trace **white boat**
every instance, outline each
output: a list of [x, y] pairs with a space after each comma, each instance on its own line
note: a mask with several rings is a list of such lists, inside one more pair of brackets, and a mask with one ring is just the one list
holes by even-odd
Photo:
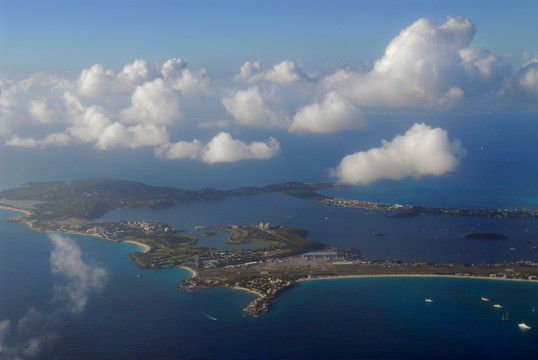
[[482, 301], [488, 301], [491, 299], [487, 298], [489, 297], [483, 296], [481, 298]]
[[433, 303], [434, 301], [434, 300], [427, 298], [426, 297], [425, 302], [429, 303]]
[[518, 327], [521, 329], [528, 330], [532, 328], [523, 322], [522, 322], [518, 324]]
[[496, 308], [503, 308], [503, 306], [499, 304], [494, 304], [493, 307]]

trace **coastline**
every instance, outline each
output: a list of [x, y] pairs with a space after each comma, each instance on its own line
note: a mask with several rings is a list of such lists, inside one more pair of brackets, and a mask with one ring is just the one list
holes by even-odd
[[191, 278], [193, 278], [197, 277], [198, 273], [193, 269], [189, 267], [185, 266], [179, 266], [179, 268], [189, 271], [191, 274]]
[[325, 276], [306, 278], [301, 278], [296, 280], [296, 282], [302, 282], [324, 280], [346, 279], [361, 278], [385, 278], [394, 277], [433, 278], [451, 278], [470, 279], [487, 280], [508, 281], [531, 282], [538, 282], [538, 281], [534, 280], [523, 279], [509, 278], [498, 277], [480, 276], [473, 275], [467, 276], [460, 275], [430, 274], [371, 274], [369, 275], [352, 275], [330, 276]]
[[241, 291], [245, 291], [256, 295], [260, 298], [264, 298], [262, 297], [266, 296], [261, 293], [254, 290], [249, 289], [244, 287], [234, 286], [235, 287], [231, 287], [231, 289], [239, 290]]
[[20, 208], [13, 207], [5, 204], [0, 204], [0, 209], [10, 210], [14, 211], [21, 212], [29, 216], [30, 215], [33, 213], [29, 210]]
[[145, 253], [149, 252], [151, 249], [152, 248], [148, 245], [137, 241], [131, 240], [125, 240], [121, 242], [133, 244], [139, 246], [143, 248], [143, 251], [141, 252]]

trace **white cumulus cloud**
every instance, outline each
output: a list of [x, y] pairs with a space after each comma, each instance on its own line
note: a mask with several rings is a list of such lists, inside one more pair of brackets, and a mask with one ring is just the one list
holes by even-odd
[[252, 142], [248, 144], [236, 139], [233, 139], [229, 133], [221, 132], [216, 136], [207, 144], [202, 158], [204, 162], [210, 163], [223, 162], [231, 162], [249, 159], [267, 159], [273, 157], [279, 152], [280, 148], [278, 141], [272, 137], [266, 142]]
[[257, 85], [244, 90], [239, 90], [232, 93], [230, 97], [223, 98], [222, 103], [228, 112], [233, 116], [238, 124], [257, 127], [263, 127], [267, 128], [276, 127], [283, 127], [286, 120], [283, 116], [279, 116], [276, 112], [270, 109], [266, 104], [264, 99]]
[[449, 141], [447, 132], [440, 128], [432, 128], [428, 125], [415, 123], [404, 135], [397, 135], [392, 141], [382, 140], [382, 146], [363, 151], [344, 157], [336, 169], [333, 169], [332, 174], [337, 177], [340, 182], [351, 184], [367, 184], [380, 179], [392, 179], [397, 180], [409, 177], [417, 178], [427, 175], [438, 176], [456, 169], [460, 160], [466, 153], [459, 140]]
[[103, 65], [99, 64], [94, 65], [88, 69], [83, 69], [77, 81], [79, 95], [83, 96], [92, 97], [104, 96], [114, 94], [124, 94], [131, 93], [138, 86], [162, 76], [161, 70], [157, 64], [150, 64], [143, 60], [135, 60], [133, 63], [125, 65], [123, 69], [118, 73], [110, 69], [105, 69]]
[[184, 94], [206, 94], [210, 92], [210, 79], [205, 69], [194, 71], [187, 69], [187, 64], [182, 60], [177, 58], [173, 58], [168, 60], [161, 66], [155, 63], [148, 63], [143, 60], [135, 60], [133, 63], [125, 65], [123, 69], [118, 73], [111, 69], [106, 69], [102, 64], [96, 64], [87, 69], [83, 69], [76, 83], [78, 90], [78, 95], [86, 97], [96, 97], [119, 94], [124, 95], [130, 94], [146, 83], [151, 82], [157, 79], [162, 79], [169, 87], [180, 91]]
[[107, 71], [102, 64], [96, 64], [87, 69], [83, 69], [78, 80], [78, 90], [80, 95], [84, 96], [93, 97], [100, 96], [115, 92], [117, 91], [115, 84], [116, 75], [114, 71], [109, 69]]
[[300, 109], [296, 114], [290, 126], [290, 131], [299, 132], [328, 133], [360, 127], [364, 125], [364, 120], [360, 109], [344, 97], [333, 91], [327, 93], [323, 101], [308, 105]]
[[196, 140], [189, 142], [181, 141], [176, 143], [168, 144], [159, 147], [155, 149], [156, 156], [169, 159], [198, 159], [208, 163], [233, 162], [250, 159], [267, 159], [275, 156], [280, 150], [280, 146], [277, 140], [271, 137], [265, 142], [261, 142], [255, 141], [247, 143], [237, 139], [233, 139], [229, 133], [221, 132], [204, 145], [201, 141]]
[[261, 71], [261, 62], [259, 61], [247, 61], [242, 65], [240, 69], [240, 73], [234, 77], [235, 82], [236, 81], [248, 81], [254, 77], [252, 76], [259, 74]]
[[240, 73], [234, 77], [234, 81], [243, 81], [251, 83], [262, 80], [283, 85], [297, 82], [308, 78], [306, 74], [304, 74], [296, 63], [288, 60], [285, 60], [275, 65], [269, 71], [263, 71], [262, 66], [260, 61], [248, 61], [243, 64], [240, 69]]
[[491, 88], [501, 77], [498, 63], [500, 59], [484, 49], [470, 49], [469, 46], [475, 34], [475, 26], [467, 19], [460, 17], [448, 17], [446, 22], [440, 26], [430, 19], [420, 19], [401, 31], [388, 45], [383, 56], [375, 62], [373, 69], [367, 72], [340, 70], [325, 79], [325, 85], [329, 88], [337, 90], [350, 98], [356, 103], [363, 106], [386, 106], [396, 108], [449, 108], [466, 96], [478, 96], [492, 92]]
[[56, 133], [50, 134], [41, 139], [27, 138], [22, 138], [17, 135], [15, 135], [6, 141], [6, 145], [10, 146], [19, 147], [25, 147], [29, 148], [40, 147], [44, 147], [49, 145], [60, 146], [64, 146], [68, 145], [72, 141], [68, 134], [61, 132], [63, 133]]
[[268, 81], [283, 84], [291, 83], [299, 81], [307, 77], [298, 67], [295, 62], [287, 61], [282, 61], [281, 63], [277, 64], [269, 71], [265, 74], [264, 79]]
[[45, 98], [40, 99], [32, 100], [28, 105], [28, 111], [32, 117], [40, 123], [47, 124], [59, 121], [62, 116], [60, 109], [52, 109]]
[[58, 103], [54, 100], [70, 87], [69, 81], [61, 76], [55, 74], [44, 72], [39, 72], [29, 77], [19, 81], [0, 79], [0, 136], [10, 135], [13, 130], [27, 124], [46, 124], [60, 122], [64, 120], [58, 110]]
[[167, 143], [155, 148], [155, 154], [157, 157], [169, 159], [197, 159], [201, 157], [204, 151], [202, 142], [201, 142], [196, 139], [190, 142], [186, 141], [181, 141], [174, 143]]
[[131, 98], [131, 106], [121, 112], [121, 116], [124, 121], [128, 122], [145, 124], [166, 125], [170, 125], [176, 120], [180, 118], [181, 114], [179, 109], [180, 103], [181, 93], [167, 86], [163, 80], [159, 78], [151, 82], [147, 82], [137, 87]]
[[515, 82], [517, 87], [519, 91], [531, 97], [538, 98], [538, 58], [535, 58], [523, 65], [518, 71]]
[[164, 127], [159, 127], [153, 124], [139, 124], [132, 126], [127, 126], [116, 122], [104, 128], [97, 141], [96, 148], [102, 150], [109, 150], [113, 148], [129, 148], [133, 149], [141, 147], [153, 146], [157, 146], [167, 142], [168, 140], [168, 135]]
[[93, 143], [98, 150], [109, 150], [115, 148], [135, 148], [160, 145], [168, 142], [168, 135], [166, 127], [150, 123], [144, 124], [125, 124], [111, 121], [102, 108], [95, 105], [86, 108], [73, 93], [65, 92], [64, 97], [65, 106], [67, 115], [71, 121], [71, 125], [61, 132], [49, 134], [40, 139], [26, 138], [15, 135], [5, 142], [8, 146], [26, 147], [63, 146], [73, 143]]

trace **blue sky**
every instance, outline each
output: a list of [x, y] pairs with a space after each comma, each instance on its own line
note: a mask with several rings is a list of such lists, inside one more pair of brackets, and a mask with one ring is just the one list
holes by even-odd
[[427, 17], [441, 24], [448, 15], [468, 17], [478, 28], [474, 41], [476, 45], [483, 46], [498, 54], [512, 53], [514, 57], [520, 58], [525, 50], [532, 54], [538, 52], [535, 36], [538, 32], [538, 4], [534, 1], [279, 1], [75, 1], [4, 1], [0, 2], [2, 51], [0, 70], [5, 74], [27, 74], [43, 70], [72, 71], [98, 63], [115, 68], [139, 58], [161, 62], [173, 57], [179, 57], [196, 66], [232, 71], [246, 60], [258, 59], [274, 63], [283, 59], [300, 60], [308, 64], [372, 62], [382, 54], [385, 46], [400, 30], [419, 18]]
[[[452, 133], [449, 123], [436, 120], [448, 114], [538, 112], [538, 3], [534, 1], [100, 1], [0, 1], [0, 145], [5, 163], [13, 164], [16, 157], [61, 155], [64, 159], [84, 152], [108, 160], [118, 156], [118, 164], [143, 158], [165, 167], [231, 170], [235, 163], [247, 163], [263, 174], [284, 159], [289, 170], [291, 159], [302, 159], [317, 151], [318, 144], [331, 144], [332, 162], [320, 164], [316, 171], [343, 183], [367, 185], [385, 179], [396, 180], [443, 176], [456, 171], [468, 154], [468, 146]], [[409, 119], [412, 114], [431, 114], [428, 118], [380, 130], [377, 121], [386, 115]]]

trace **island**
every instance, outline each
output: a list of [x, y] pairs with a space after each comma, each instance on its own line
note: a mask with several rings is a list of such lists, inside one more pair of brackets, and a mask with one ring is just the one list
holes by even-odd
[[[217, 200], [232, 196], [245, 196], [269, 193], [281, 193], [307, 200], [332, 205], [386, 211], [389, 216], [406, 217], [430, 214], [508, 218], [518, 217], [537, 219], [538, 213], [536, 209], [505, 210], [428, 208], [409, 205], [376, 203], [334, 198], [319, 194], [317, 190], [343, 185], [331, 183], [314, 183], [284, 182], [262, 187], [246, 187], [230, 190], [205, 189], [201, 190], [186, 190], [167, 187], [158, 187], [130, 181], [103, 179], [86, 179], [73, 181], [29, 183], [20, 188], [0, 191], [0, 206], [26, 213], [9, 221], [26, 222], [33, 230], [91, 235], [115, 242], [131, 242], [142, 246], [144, 250], [129, 254], [137, 266], [144, 268], [184, 267], [192, 273], [193, 277], [183, 281], [178, 287], [189, 290], [219, 287], [243, 289], [256, 293], [259, 297], [245, 308], [245, 314], [258, 316], [268, 311], [276, 295], [303, 280], [349, 276], [396, 276], [471, 276], [506, 279], [537, 280], [538, 264], [530, 262], [461, 265], [362, 259], [359, 249], [334, 248], [311, 239], [306, 229], [265, 223], [257, 224], [201, 224], [196, 227], [198, 234], [191, 234], [162, 222], [140, 221], [94, 222], [100, 217], [113, 209], [167, 207], [191, 201], [206, 200]], [[214, 236], [218, 230], [228, 233], [227, 244], [257, 244], [247, 249], [225, 250], [198, 246], [199, 237]], [[470, 233], [462, 236], [485, 239], [502, 239], [503, 235], [492, 233]], [[373, 233], [373, 236], [383, 236], [387, 233]]]
[[[187, 190], [170, 187], [154, 186], [132, 181], [98, 178], [69, 181], [35, 182], [28, 183], [19, 188], [0, 191], [0, 205], [8, 203], [13, 200], [24, 201], [31, 201], [35, 203], [26, 219], [34, 227], [38, 229], [48, 222], [57, 223], [61, 221], [65, 223], [83, 222], [98, 218], [112, 210], [126, 208], [149, 208], [170, 207], [178, 204], [202, 200], [218, 200], [234, 196], [244, 196], [275, 193], [280, 193], [306, 200], [314, 201], [330, 205], [385, 211], [391, 216], [400, 217], [410, 217], [424, 214], [505, 218], [525, 218], [538, 219], [538, 209], [474, 209], [432, 208], [415, 205], [389, 204], [336, 198], [318, 194], [318, 190], [345, 186], [337, 183], [303, 183], [292, 181], [282, 182], [261, 187], [245, 187], [229, 190], [219, 190], [212, 188], [197, 190]], [[7, 206], [17, 208], [16, 204]]]

